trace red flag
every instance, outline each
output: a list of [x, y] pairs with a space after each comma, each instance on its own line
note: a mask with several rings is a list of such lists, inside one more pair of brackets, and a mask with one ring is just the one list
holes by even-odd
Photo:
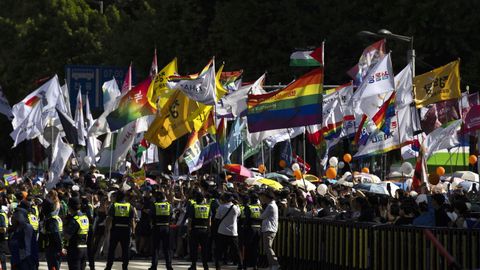
[[416, 162], [414, 174], [412, 180], [412, 184], [411, 188], [412, 190], [416, 190], [418, 192], [422, 184], [425, 180], [424, 179], [424, 168], [424, 154], [422, 150], [423, 149], [420, 149], [419, 154], [417, 158], [417, 162]]

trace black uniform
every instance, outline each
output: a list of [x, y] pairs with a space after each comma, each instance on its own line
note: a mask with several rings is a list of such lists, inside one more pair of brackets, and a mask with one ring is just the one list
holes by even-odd
[[45, 244], [45, 256], [47, 264], [49, 270], [54, 269], [59, 270], [61, 265], [61, 255], [63, 247], [62, 238], [63, 240], [63, 223], [61, 219], [58, 215], [46, 217], [44, 222]]
[[87, 257], [87, 241], [89, 226], [89, 220], [87, 216], [82, 213], [83, 212], [78, 211], [76, 215], [68, 217], [66, 223], [65, 234], [70, 236], [67, 246], [67, 261], [69, 270], [85, 269], [86, 265]]
[[152, 264], [151, 269], [157, 269], [158, 261], [158, 252], [160, 247], [160, 243], [162, 243], [162, 248], [166, 264], [166, 267], [168, 270], [173, 269], [172, 266], [170, 250], [170, 224], [172, 212], [171, 206], [169, 202], [164, 201], [154, 203], [152, 207], [150, 212], [152, 223], [152, 247], [153, 245]]
[[244, 267], [252, 267], [256, 269], [259, 253], [259, 245], [261, 237], [261, 225], [262, 221], [260, 217], [262, 207], [258, 204], [250, 204], [245, 207], [244, 211], [245, 215], [244, 232], [245, 238], [244, 242], [245, 246], [245, 263]]
[[190, 245], [190, 251], [191, 255], [192, 265], [189, 269], [196, 269], [197, 256], [198, 250], [198, 246], [200, 245], [202, 249], [202, 261], [204, 269], [208, 269], [208, 251], [209, 229], [209, 222], [211, 217], [210, 206], [209, 204], [202, 204], [196, 203], [191, 205], [189, 210], [187, 214], [188, 214], [192, 222], [191, 226]]
[[107, 260], [106, 270], [110, 270], [113, 265], [115, 248], [119, 242], [122, 249], [122, 260], [123, 262], [122, 267], [124, 270], [128, 269], [129, 258], [130, 238], [132, 231], [131, 225], [131, 221], [134, 217], [133, 207], [129, 203], [123, 202], [117, 202], [110, 207], [108, 215], [112, 218], [112, 226], [110, 232], [110, 239]]

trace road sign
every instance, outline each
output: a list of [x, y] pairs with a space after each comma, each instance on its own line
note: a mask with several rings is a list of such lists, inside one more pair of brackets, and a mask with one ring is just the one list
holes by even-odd
[[[73, 112], [75, 108], [76, 99], [79, 89], [81, 89], [83, 101], [85, 99], [87, 94], [92, 111], [103, 111], [103, 101], [102, 86], [104, 82], [110, 80], [111, 80], [114, 76], [120, 89], [122, 86], [124, 77], [129, 67], [98, 66], [88, 65], [66, 65], [65, 68], [66, 79], [69, 90], [70, 98], [70, 104]], [[136, 83], [135, 71], [132, 67], [132, 85]]]

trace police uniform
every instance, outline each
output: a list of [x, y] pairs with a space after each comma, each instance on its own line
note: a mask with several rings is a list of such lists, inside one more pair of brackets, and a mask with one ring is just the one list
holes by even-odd
[[[38, 234], [39, 228], [39, 223], [38, 208], [33, 208], [32, 206], [32, 211], [28, 211], [27, 215], [29, 224], [32, 225], [33, 228], [36, 234]], [[36, 211], [34, 210], [37, 209]]]
[[4, 228], [5, 232], [4, 233], [0, 233], [0, 257], [2, 269], [7, 269], [6, 266], [6, 254], [8, 250], [8, 232], [7, 234], [8, 228], [8, 218], [6, 213], [0, 208], [0, 228]]
[[75, 216], [70, 216], [67, 220], [67, 225], [65, 229], [65, 234], [70, 236], [67, 246], [67, 258], [68, 266], [69, 270], [85, 269], [86, 265], [87, 257], [87, 241], [89, 226], [90, 226], [88, 217], [79, 210]]
[[130, 203], [126, 202], [116, 202], [110, 207], [108, 215], [112, 218], [112, 226], [110, 232], [110, 239], [107, 260], [106, 270], [110, 270], [113, 264], [114, 258], [115, 249], [118, 243], [120, 243], [122, 250], [122, 260], [123, 264], [122, 266], [124, 270], [128, 269], [129, 257], [130, 240], [131, 232], [131, 221], [134, 217], [133, 208]]
[[244, 212], [245, 216], [244, 229], [245, 240], [244, 240], [245, 248], [245, 267], [253, 267], [255, 270], [258, 259], [259, 249], [259, 245], [261, 237], [261, 225], [262, 221], [260, 218], [262, 207], [258, 204], [250, 204], [245, 207]]
[[204, 269], [208, 269], [208, 251], [209, 229], [209, 223], [211, 215], [210, 206], [209, 204], [200, 203], [196, 203], [191, 206], [190, 210], [191, 226], [190, 247], [190, 251], [191, 255], [192, 265], [189, 269], [196, 269], [196, 265], [198, 254], [198, 245], [200, 245], [202, 249], [202, 261]]
[[82, 210], [88, 218], [90, 223], [87, 240], [87, 254], [89, 266], [90, 269], [93, 270], [95, 269], [95, 255], [96, 251], [94, 248], [93, 238], [94, 236], [94, 225], [93, 227], [94, 219], [94, 208], [92, 204], [88, 203], [87, 205], [82, 205]]
[[150, 269], [157, 269], [158, 261], [158, 253], [160, 246], [160, 242], [162, 242], [162, 248], [164, 256], [167, 270], [173, 269], [172, 266], [170, 250], [170, 225], [172, 211], [170, 202], [164, 201], [154, 203], [150, 213], [152, 222], [152, 231], [153, 235], [152, 240], [153, 251], [152, 258], [152, 265]]
[[63, 247], [62, 238], [63, 240], [63, 223], [61, 219], [58, 215], [46, 217], [44, 224], [45, 244], [45, 256], [47, 263], [48, 269], [54, 269], [59, 270], [61, 263], [61, 255]]

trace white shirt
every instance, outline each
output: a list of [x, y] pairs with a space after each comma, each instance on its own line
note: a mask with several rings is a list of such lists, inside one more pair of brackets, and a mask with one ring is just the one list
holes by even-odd
[[261, 231], [264, 232], [272, 232], [276, 233], [278, 230], [278, 207], [273, 199], [267, 206], [260, 216], [260, 219], [262, 219], [262, 224]]
[[[236, 205], [235, 204], [228, 214], [219, 225], [218, 231], [216, 231], [220, 234], [230, 236], [238, 236], [237, 225], [237, 220], [240, 215], [240, 208]], [[233, 203], [230, 202], [225, 204], [220, 205], [218, 209], [217, 210], [215, 217], [217, 219], [222, 219], [229, 210]]]

